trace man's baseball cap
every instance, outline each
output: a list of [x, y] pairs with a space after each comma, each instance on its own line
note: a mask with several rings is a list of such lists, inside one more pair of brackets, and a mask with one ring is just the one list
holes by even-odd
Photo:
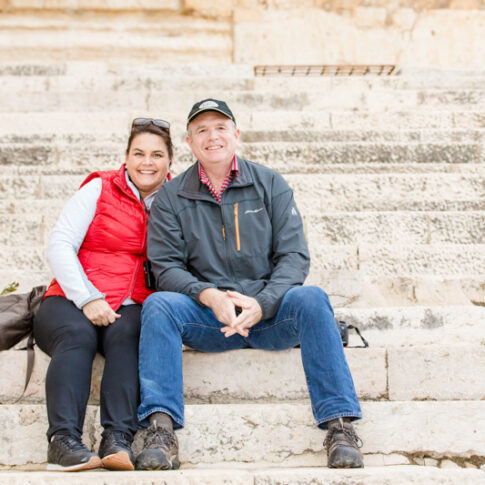
[[220, 113], [226, 116], [236, 123], [234, 116], [232, 112], [224, 101], [209, 98], [198, 102], [194, 104], [188, 116], [187, 122], [187, 126], [196, 117], [202, 113], [208, 111], [215, 111]]

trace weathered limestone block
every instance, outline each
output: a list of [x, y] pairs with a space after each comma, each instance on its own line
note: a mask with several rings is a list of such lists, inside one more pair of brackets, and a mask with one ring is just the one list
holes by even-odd
[[[300, 351], [296, 349], [282, 352], [274, 352], [246, 349], [241, 351], [212, 354], [189, 351], [183, 353], [184, 369], [184, 386], [185, 396], [188, 402], [219, 403], [250, 401], [308, 400], [309, 396], [301, 362]], [[366, 351], [359, 349], [347, 349], [346, 354], [352, 372], [358, 395], [363, 399], [378, 399], [386, 393], [387, 379], [385, 356], [385, 349], [379, 348]], [[4, 371], [4, 378], [0, 384], [0, 402], [12, 402], [22, 394], [27, 362], [26, 353], [21, 351], [0, 352], [0, 366]], [[36, 348], [36, 360], [32, 377], [22, 402], [43, 403], [45, 399], [44, 381], [49, 359], [47, 355]], [[98, 405], [101, 379], [105, 360], [98, 354], [94, 362], [91, 389], [90, 403]], [[223, 369], [246, 369], [245, 373], [224, 372]], [[247, 386], [250, 375], [251, 386]]]
[[122, 474], [108, 471], [88, 471], [81, 474], [65, 474], [53, 472], [0, 472], [0, 485], [83, 485], [88, 482], [92, 485], [130, 485], [135, 482], [139, 485], [205, 485], [221, 485], [229, 483], [236, 485], [278, 485], [285, 484], [306, 485], [310, 483], [317, 485], [340, 485], [344, 483], [351, 485], [358, 485], [375, 483], [405, 485], [412, 484], [451, 485], [457, 483], [465, 485], [480, 485], [484, 483], [483, 474], [480, 470], [443, 470], [413, 466], [388, 466], [380, 468], [367, 465], [370, 457], [366, 458], [366, 468], [355, 470], [334, 470], [321, 467], [305, 468], [259, 468], [254, 470], [214, 468], [209, 470], [201, 469], [185, 469], [165, 472], [155, 471], [134, 472]]
[[123, 485], [155, 485], [227, 485], [228, 483], [236, 485], [254, 485], [254, 478], [252, 472], [239, 469], [235, 470], [221, 469], [206, 470], [202, 469], [187, 469], [174, 471], [149, 471], [122, 473], [105, 470], [86, 471], [81, 474], [50, 472], [0, 472], [0, 485]]
[[255, 485], [278, 485], [284, 483], [290, 483], [294, 485], [305, 485], [309, 483], [316, 485], [339, 485], [343, 483], [350, 485], [378, 483], [385, 484], [407, 485], [412, 484], [449, 485], [459, 483], [465, 485], [472, 485], [485, 483], [485, 477], [476, 470], [443, 470], [412, 466], [394, 466], [378, 468], [367, 468], [367, 458], [366, 461], [366, 468], [354, 470], [338, 470], [337, 474], [330, 469], [318, 468], [289, 469], [255, 472]]
[[395, 143], [303, 143], [299, 144], [279, 142], [245, 144], [242, 149], [242, 155], [250, 159], [273, 166], [275, 162], [289, 166], [298, 167], [304, 172], [321, 170], [320, 166], [324, 164], [350, 164], [367, 163], [371, 164], [392, 163], [401, 165], [408, 164], [436, 163], [447, 164], [469, 163], [467, 164], [479, 163], [481, 159], [481, 148], [479, 143], [452, 143], [442, 144], [425, 142], [403, 144]]
[[[186, 464], [240, 463], [244, 462], [282, 464], [293, 466], [320, 466], [325, 462], [322, 444], [324, 433], [315, 427], [309, 404], [238, 404], [222, 405], [186, 405], [186, 427], [178, 433], [180, 444], [180, 459]], [[357, 423], [358, 432], [364, 439], [363, 452], [372, 454], [431, 453], [435, 456], [484, 456], [485, 446], [482, 438], [485, 424], [485, 401], [470, 401], [464, 402], [446, 401], [442, 402], [363, 402], [364, 420]], [[46, 425], [45, 407], [41, 405], [22, 405], [14, 406], [2, 405], [0, 409], [0, 423], [3, 430], [1, 439], [0, 464], [7, 465], [45, 462], [46, 441], [44, 436]], [[100, 438], [100, 426], [92, 424], [99, 419], [99, 410], [90, 406], [84, 435], [90, 446], [95, 441], [94, 450], [98, 446]], [[144, 431], [138, 433], [134, 446], [135, 453], [140, 451]], [[447, 432], [456, 420], [456, 416], [462, 417], [453, 428], [453, 433]]]
[[[285, 10], [257, 10], [257, 15], [249, 16], [247, 10], [235, 11], [235, 27], [234, 48], [237, 62], [253, 62], [259, 64], [397, 64], [401, 66], [428, 66], [433, 65], [466, 67], [483, 65], [483, 54], [476, 41], [484, 35], [483, 11], [431, 10], [416, 13], [407, 9], [400, 15], [394, 10], [393, 15], [388, 22], [388, 12], [383, 8], [358, 8], [353, 11], [354, 15], [338, 15], [335, 10], [327, 11], [304, 7]], [[424, 43], [428, 48], [422, 49]]]
[[[396, 308], [382, 308], [378, 309], [364, 308], [340, 308], [336, 310], [336, 318], [359, 327], [372, 347], [378, 346], [393, 347], [408, 347], [440, 344], [453, 346], [459, 343], [474, 345], [480, 344], [485, 345], [485, 328], [483, 324], [485, 316], [485, 308], [478, 306], [469, 306], [429, 307], [419, 307], [411, 306]], [[359, 343], [358, 337], [354, 337], [355, 344], [351, 342], [352, 346]]]
[[[480, 274], [485, 266], [485, 244], [471, 244], [467, 245], [451, 244], [417, 245], [412, 247], [395, 245], [391, 247], [385, 247], [373, 245], [361, 244], [359, 248], [359, 266], [367, 275], [406, 275], [441, 274], [445, 275], [456, 274]], [[324, 248], [320, 248], [315, 251], [319, 253]]]
[[45, 258], [44, 248], [37, 246], [24, 246], [20, 252], [18, 247], [8, 250], [0, 251], [0, 267], [4, 270], [20, 270], [27, 271], [42, 272], [47, 270], [47, 265]]
[[178, 11], [180, 8], [180, 0], [83, 0], [8, 0], [10, 8], [15, 9], [68, 10], [106, 10], [110, 11], [125, 10], [165, 10]]
[[396, 212], [382, 212], [342, 214], [327, 214], [303, 216], [308, 226], [308, 239], [321, 244], [387, 243], [391, 245], [397, 241], [401, 244], [430, 244], [443, 243], [470, 244], [483, 242], [484, 225], [482, 212], [450, 212], [416, 213], [396, 211]]
[[201, 15], [213, 18], [227, 18], [231, 17], [233, 10], [233, 2], [222, 2], [218, 0], [184, 0], [184, 9], [190, 12], [194, 12]]
[[[0, 410], [0, 420], [2, 431], [1, 438], [0, 465], [11, 465], [37, 463], [46, 463], [47, 449], [47, 440], [45, 435], [48, 425], [45, 406], [41, 405], [1, 405]], [[98, 409], [89, 406], [86, 415], [83, 439], [88, 447], [94, 447], [94, 421]]]
[[161, 11], [148, 15], [137, 15], [133, 16], [119, 15], [112, 16], [108, 19], [103, 15], [91, 16], [88, 22], [84, 19], [67, 15], [54, 16], [50, 18], [28, 14], [18, 16], [14, 14], [0, 18], [0, 59], [12, 62], [52, 62], [52, 60], [66, 62], [74, 60], [91, 62], [96, 61], [123, 62], [178, 64], [183, 63], [202, 62], [232, 63], [232, 42], [229, 23], [225, 21], [213, 21], [181, 16], [167, 16], [166, 12]]
[[[436, 399], [440, 400], [453, 399], [485, 399], [485, 346], [481, 345], [450, 346], [435, 345], [410, 349], [389, 349], [388, 354], [389, 386], [389, 399], [394, 400], [415, 400]], [[436, 344], [440, 344], [438, 339]]]

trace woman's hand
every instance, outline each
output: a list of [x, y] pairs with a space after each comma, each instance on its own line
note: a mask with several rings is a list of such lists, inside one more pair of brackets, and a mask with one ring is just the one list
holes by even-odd
[[116, 319], [122, 316], [114, 312], [107, 302], [103, 299], [97, 299], [88, 303], [81, 308], [84, 314], [94, 325], [101, 326], [107, 326], [115, 321]]

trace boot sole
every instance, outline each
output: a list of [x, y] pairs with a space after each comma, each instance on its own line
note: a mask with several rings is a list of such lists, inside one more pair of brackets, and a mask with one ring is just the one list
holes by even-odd
[[134, 471], [134, 466], [130, 458], [128, 453], [124, 451], [120, 451], [120, 452], [104, 457], [101, 460], [103, 467], [112, 470], [124, 471], [122, 470], [130, 471]]
[[47, 471], [73, 472], [94, 469], [102, 467], [102, 462], [99, 457], [93, 456], [87, 462], [66, 467], [58, 464], [48, 464], [46, 468]]

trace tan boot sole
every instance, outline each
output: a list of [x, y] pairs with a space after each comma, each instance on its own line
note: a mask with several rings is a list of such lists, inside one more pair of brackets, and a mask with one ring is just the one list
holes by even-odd
[[128, 453], [123, 451], [118, 452], [118, 453], [104, 457], [101, 461], [103, 466], [108, 469], [113, 470], [120, 470], [118, 471], [126, 470], [130, 470], [130, 471], [134, 470], [134, 466], [130, 459]]
[[92, 456], [88, 462], [82, 464], [76, 465], [69, 467], [64, 467], [60, 465], [52, 464], [48, 464], [46, 468], [49, 471], [75, 472], [78, 471], [94, 469], [102, 467], [102, 462], [98, 456]]

